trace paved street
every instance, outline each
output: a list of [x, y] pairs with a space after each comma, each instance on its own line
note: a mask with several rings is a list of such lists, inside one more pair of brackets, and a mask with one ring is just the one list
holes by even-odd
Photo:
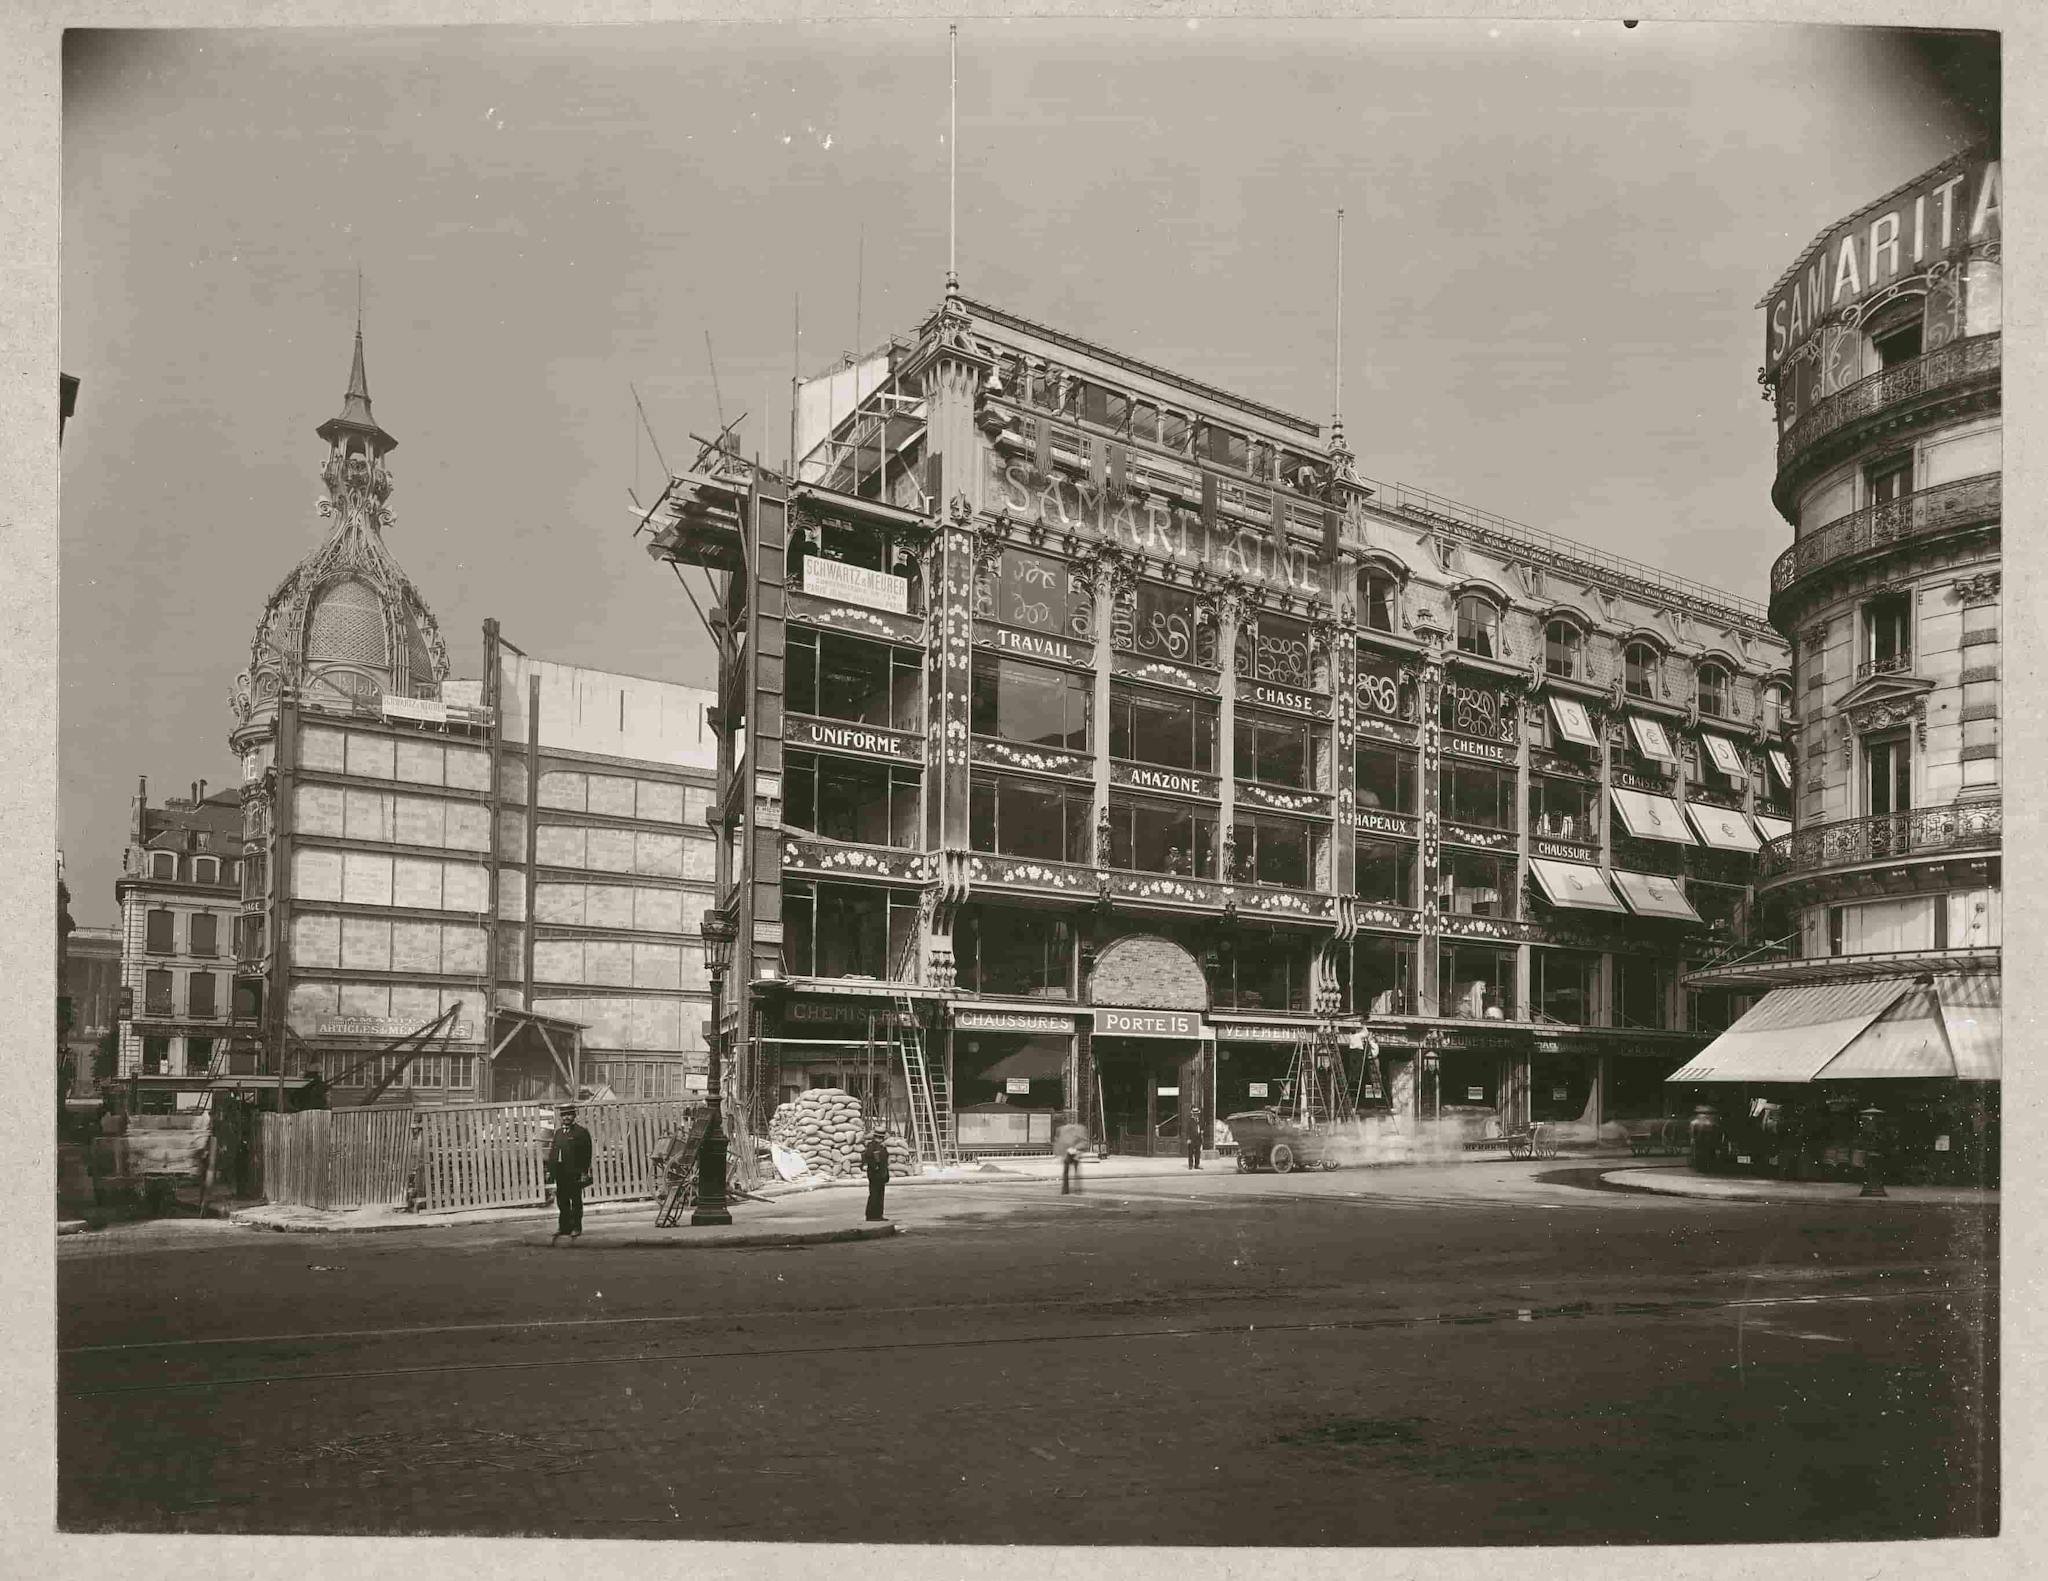
[[[594, 1220], [580, 1247], [553, 1249], [534, 1223], [367, 1235], [298, 1235], [193, 1224], [70, 1238], [59, 1245], [60, 1523], [68, 1530], [440, 1533], [918, 1542], [1349, 1545], [1809, 1540], [1974, 1535], [1997, 1527], [1995, 1212], [1967, 1204], [1710, 1202], [1594, 1188], [1599, 1170], [1565, 1161], [1245, 1178], [1220, 1171], [1096, 1180], [1077, 1198], [1040, 1183], [897, 1189], [889, 1203], [905, 1234], [875, 1242], [685, 1254], [605, 1244], [639, 1219]], [[860, 1194], [832, 1191], [804, 1205], [858, 1219]]]

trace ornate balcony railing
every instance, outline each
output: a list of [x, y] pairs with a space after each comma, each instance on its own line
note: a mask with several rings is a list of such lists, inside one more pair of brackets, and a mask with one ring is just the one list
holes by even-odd
[[1910, 652], [1901, 652], [1860, 662], [1856, 670], [1856, 679], [1861, 680], [1876, 675], [1908, 672], [1912, 667], [1912, 656]]
[[1922, 855], [1999, 848], [2002, 837], [2002, 804], [1989, 802], [1923, 809], [1833, 822], [1800, 830], [1766, 843], [1761, 852], [1761, 877], [1775, 879]]
[[1774, 562], [1771, 584], [1774, 597], [1802, 578], [1839, 560], [1885, 547], [1898, 541], [1998, 519], [2002, 503], [2001, 474], [1992, 473], [1960, 480], [1871, 506], [1830, 523], [1798, 541]]
[[1921, 357], [1885, 369], [1852, 383], [1818, 401], [1780, 437], [1778, 463], [1781, 470], [1817, 441], [1861, 417], [1868, 416], [1902, 401], [1997, 372], [2001, 369], [2001, 337], [1996, 333], [1955, 341]]

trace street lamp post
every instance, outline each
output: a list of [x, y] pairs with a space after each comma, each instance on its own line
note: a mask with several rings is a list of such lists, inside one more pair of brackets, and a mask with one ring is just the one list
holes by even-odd
[[710, 970], [712, 1027], [707, 1080], [708, 1125], [699, 1145], [696, 1199], [690, 1221], [693, 1227], [729, 1225], [732, 1221], [727, 1195], [729, 1143], [722, 1124], [722, 1069], [724, 1044], [723, 1011], [724, 986], [730, 964], [734, 931], [730, 919], [715, 911], [706, 913], [701, 925]]
[[1883, 1198], [1888, 1196], [1882, 1177], [1882, 1137], [1880, 1128], [1884, 1120], [1883, 1112], [1874, 1104], [1860, 1112], [1859, 1118], [1863, 1124], [1865, 1179], [1859, 1196], [1867, 1198]]

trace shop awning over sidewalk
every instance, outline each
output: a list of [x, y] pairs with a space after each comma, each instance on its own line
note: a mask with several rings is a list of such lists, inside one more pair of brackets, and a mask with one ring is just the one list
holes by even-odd
[[1910, 985], [1904, 978], [1884, 978], [1875, 980], [1791, 986], [1774, 990], [1690, 1061], [1666, 1079], [1671, 1083], [1809, 1083], [1904, 995]]
[[1545, 896], [1555, 905], [1627, 914], [1627, 909], [1616, 896], [1599, 868], [1586, 864], [1543, 859], [1531, 859], [1530, 867]]
[[1936, 989], [1957, 1079], [1968, 1081], [1995, 1081], [2002, 1080], [2002, 977], [1997, 972], [1937, 976]]
[[1778, 988], [1668, 1080], [1673, 1082], [1802, 1083], [1817, 1081], [1946, 1080], [1997, 1081], [2002, 1075], [2001, 979], [1997, 973], [1949, 973], [1921, 979], [1900, 976]]

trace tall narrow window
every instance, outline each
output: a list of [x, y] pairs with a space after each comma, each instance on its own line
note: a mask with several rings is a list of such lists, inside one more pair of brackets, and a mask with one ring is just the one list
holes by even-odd
[[145, 972], [145, 985], [144, 1004], [145, 1014], [155, 1017], [167, 1017], [173, 1014], [172, 991], [172, 972], [161, 969], [153, 969]]
[[177, 860], [175, 854], [167, 852], [151, 852], [149, 858], [149, 875], [152, 880], [173, 882], [176, 880]]
[[199, 913], [192, 916], [190, 923], [190, 953], [195, 956], [212, 957], [218, 955], [218, 917], [211, 913]]
[[1911, 808], [1911, 750], [1907, 739], [1897, 738], [1867, 744], [1865, 751], [1867, 780], [1868, 812], [1872, 817], [1907, 811]]
[[1911, 668], [1911, 597], [1905, 594], [1887, 594], [1871, 601], [1864, 608], [1864, 659], [1860, 669], [1862, 674], [1880, 674], [1901, 671]]
[[1872, 317], [1864, 328], [1881, 368], [1889, 368], [1922, 356], [1925, 297], [1913, 294], [1898, 298]]
[[1910, 453], [1903, 456], [1892, 457], [1872, 465], [1867, 475], [1870, 504], [1876, 505], [1900, 499], [1913, 491], [1913, 459]]
[[1578, 628], [1571, 622], [1561, 619], [1549, 621], [1545, 630], [1545, 674], [1562, 678], [1576, 678], [1580, 675], [1582, 637]]
[[1379, 569], [1365, 568], [1360, 571], [1357, 582], [1358, 620], [1368, 629], [1391, 633], [1396, 630], [1395, 616], [1397, 584], [1393, 576]]
[[1648, 643], [1636, 642], [1628, 645], [1624, 659], [1624, 688], [1627, 695], [1645, 698], [1654, 698], [1656, 694], [1655, 682], [1659, 663], [1658, 651]]
[[1700, 666], [1697, 672], [1696, 696], [1698, 711], [1703, 715], [1716, 718], [1726, 717], [1729, 705], [1729, 673], [1723, 666], [1715, 663], [1707, 663]]
[[1500, 651], [1499, 612], [1491, 601], [1477, 594], [1465, 594], [1457, 602], [1457, 646], [1460, 651], [1484, 657], [1497, 657]]
[[217, 1013], [216, 1004], [216, 974], [209, 972], [195, 972], [188, 977], [188, 1014], [195, 1019], [213, 1019]]
[[175, 953], [174, 924], [174, 915], [169, 909], [153, 909], [146, 914], [145, 951], [150, 954], [165, 955]]

